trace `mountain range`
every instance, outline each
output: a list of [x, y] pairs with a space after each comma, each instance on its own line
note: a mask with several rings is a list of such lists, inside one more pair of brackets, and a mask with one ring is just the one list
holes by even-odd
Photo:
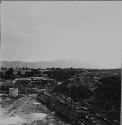
[[78, 68], [94, 68], [95, 66], [90, 63], [86, 62], [84, 62], [76, 60], [56, 60], [52, 61], [46, 61], [30, 62], [14, 61], [0, 61], [1, 67], [16, 67], [23, 68], [21, 67], [36, 68], [53, 68], [51, 67], [60, 68], [71, 68], [69, 67]]

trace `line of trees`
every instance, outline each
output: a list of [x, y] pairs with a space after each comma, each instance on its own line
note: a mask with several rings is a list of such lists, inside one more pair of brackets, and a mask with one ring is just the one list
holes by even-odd
[[[42, 74], [40, 70], [38, 69], [31, 69], [33, 68], [30, 69], [26, 67], [25, 69], [24, 66], [21, 70], [20, 68], [18, 69], [13, 69], [13, 67], [9, 68], [2, 68], [1, 72], [0, 73], [0, 78], [8, 80], [9, 78], [11, 80], [16, 78], [19, 77], [29, 77], [38, 76], [42, 76]], [[15, 75], [14, 70], [16, 70], [16, 74]], [[2, 72], [2, 70], [5, 70], [5, 72]], [[23, 74], [22, 71], [25, 71]]]

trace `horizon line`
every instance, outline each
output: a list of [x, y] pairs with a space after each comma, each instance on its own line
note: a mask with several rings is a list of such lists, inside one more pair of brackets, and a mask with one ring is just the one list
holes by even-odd
[[[55, 60], [47, 60], [47, 61], [20, 61], [20, 60], [13, 60], [13, 61], [11, 60], [11, 61], [8, 61], [8, 60], [0, 60], [0, 62], [10, 62], [11, 63], [11, 62], [36, 63], [36, 62], [51, 62], [51, 61], [59, 61], [60, 60], [60, 61], [80, 61], [80, 62], [86, 62], [86, 61], [81, 61], [81, 60], [73, 60], [73, 59], [55, 59]], [[103, 67], [96, 66], [96, 67], [87, 67], [88, 69], [121, 69], [122, 68], [121, 65], [117, 67], [109, 67], [109, 68], [106, 67], [104, 66]], [[53, 66], [54, 68], [69, 68], [69, 67], [60, 67], [60, 66], [59, 67], [55, 67]], [[81, 67], [81, 68], [85, 68], [86, 69], [86, 67]], [[76, 68], [76, 67], [72, 67], [72, 68]], [[1, 68], [2, 66], [0, 66]], [[49, 67], [50, 69], [51, 67]], [[77, 68], [79, 68], [78, 66]], [[48, 67], [47, 68], [48, 68]], [[71, 68], [71, 67], [70, 68]]]

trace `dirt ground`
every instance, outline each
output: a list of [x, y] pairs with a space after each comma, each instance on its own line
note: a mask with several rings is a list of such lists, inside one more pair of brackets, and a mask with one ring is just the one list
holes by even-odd
[[10, 97], [6, 94], [0, 94], [0, 125], [68, 125], [67, 123], [63, 121], [64, 120], [57, 116], [56, 116], [55, 112], [52, 112], [49, 110], [44, 106], [36, 100], [36, 95], [27, 95], [21, 96], [18, 98], [12, 98]]

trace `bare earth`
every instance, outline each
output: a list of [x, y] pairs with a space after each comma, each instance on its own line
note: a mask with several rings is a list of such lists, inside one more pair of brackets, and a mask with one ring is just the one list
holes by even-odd
[[49, 110], [35, 99], [36, 95], [24, 95], [23, 97], [17, 98], [12, 98], [5, 94], [0, 94], [0, 125], [68, 125], [59, 117], [55, 115], [55, 112], [52, 112]]

